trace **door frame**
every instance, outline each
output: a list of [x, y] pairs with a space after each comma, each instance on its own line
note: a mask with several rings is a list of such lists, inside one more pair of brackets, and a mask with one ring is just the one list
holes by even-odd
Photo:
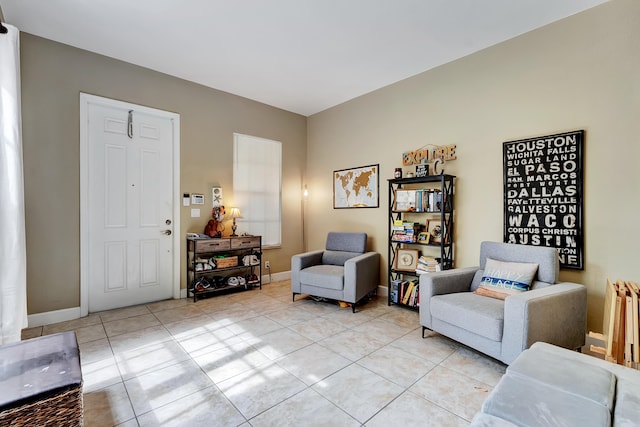
[[170, 119], [173, 125], [172, 145], [173, 165], [173, 184], [172, 189], [173, 211], [173, 236], [172, 240], [173, 270], [172, 278], [174, 299], [180, 298], [180, 262], [181, 258], [180, 205], [180, 115], [175, 113], [80, 92], [80, 317], [88, 316], [89, 304], [89, 289], [88, 276], [89, 254], [89, 223], [88, 219], [89, 211], [88, 195], [89, 191], [88, 181], [89, 175], [88, 165], [89, 155], [88, 145], [89, 141], [89, 128], [88, 121], [90, 104], [95, 104], [127, 110], [134, 110], [148, 114]]

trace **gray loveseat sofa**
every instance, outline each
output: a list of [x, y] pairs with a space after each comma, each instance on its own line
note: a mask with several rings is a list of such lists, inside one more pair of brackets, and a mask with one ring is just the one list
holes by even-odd
[[507, 369], [506, 373], [487, 398], [471, 423], [471, 427], [511, 427], [515, 426], [544, 427], [568, 426], [627, 427], [640, 425], [640, 371], [548, 344], [538, 342], [521, 354]]
[[[572, 283], [557, 283], [559, 264], [556, 250], [552, 248], [510, 244], [494, 242], [481, 242], [479, 266], [449, 270], [420, 275], [420, 319], [424, 334], [425, 328], [438, 332], [503, 362], [508, 365], [524, 350], [537, 341], [546, 342], [574, 350], [584, 345], [586, 329], [587, 292], [583, 285]], [[487, 259], [509, 262], [539, 264], [531, 286], [531, 290], [512, 295], [503, 300], [492, 298], [474, 293], [481, 283]]]
[[325, 249], [294, 255], [291, 260], [291, 284], [293, 302], [296, 294], [307, 294], [351, 303], [354, 314], [356, 303], [369, 294], [376, 291], [379, 281], [379, 253], [366, 251], [367, 233], [330, 232], [327, 237]]

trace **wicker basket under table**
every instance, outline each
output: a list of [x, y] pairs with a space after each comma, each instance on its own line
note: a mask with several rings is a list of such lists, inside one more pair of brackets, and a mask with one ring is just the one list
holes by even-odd
[[83, 426], [83, 408], [82, 379], [77, 341], [74, 332], [66, 332], [0, 346], [0, 426]]

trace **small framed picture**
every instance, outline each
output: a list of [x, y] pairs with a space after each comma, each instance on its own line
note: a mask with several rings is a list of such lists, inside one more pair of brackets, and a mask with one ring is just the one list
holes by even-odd
[[419, 251], [415, 249], [408, 249], [398, 248], [396, 252], [394, 267], [396, 270], [405, 271], [410, 271], [412, 272], [416, 270], [418, 260], [419, 256]]
[[430, 240], [430, 233], [428, 232], [420, 232], [417, 237], [417, 242], [420, 243], [424, 244], [428, 244]]
[[394, 211], [402, 212], [406, 212], [415, 211], [416, 208], [415, 204], [416, 190], [395, 190], [394, 195]]
[[438, 244], [442, 243], [442, 239], [444, 232], [444, 228], [443, 224], [441, 220], [428, 220], [427, 225], [427, 231], [430, 235], [430, 239], [429, 243]]

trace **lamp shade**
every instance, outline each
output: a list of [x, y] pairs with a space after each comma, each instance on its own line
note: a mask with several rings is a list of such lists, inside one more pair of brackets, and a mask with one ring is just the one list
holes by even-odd
[[242, 218], [242, 216], [239, 208], [237, 207], [232, 207], [230, 210], [229, 216], [228, 217], [233, 219], [238, 218]]

